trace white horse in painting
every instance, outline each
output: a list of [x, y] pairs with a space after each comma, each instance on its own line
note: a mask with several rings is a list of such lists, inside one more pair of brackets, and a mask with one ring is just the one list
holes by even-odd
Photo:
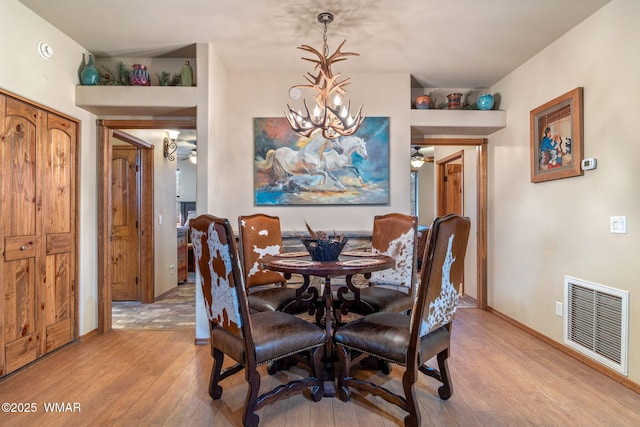
[[326, 185], [328, 177], [332, 179], [341, 191], [347, 190], [326, 166], [325, 150], [330, 150], [342, 154], [343, 150], [341, 144], [336, 140], [326, 139], [321, 136], [317, 136], [312, 139], [299, 151], [288, 147], [281, 147], [277, 149], [268, 151], [264, 160], [255, 162], [258, 169], [264, 172], [269, 173], [276, 178], [276, 182], [288, 181], [292, 176], [317, 175], [321, 176], [320, 185]]
[[347, 136], [339, 139], [340, 144], [344, 152], [341, 154], [336, 151], [332, 150], [325, 152], [324, 155], [326, 162], [326, 168], [331, 171], [334, 171], [344, 169], [348, 169], [352, 171], [360, 181], [361, 185], [364, 182], [361, 174], [357, 167], [352, 162], [352, 155], [354, 152], [361, 156], [365, 160], [369, 159], [365, 140], [359, 137], [353, 136]]

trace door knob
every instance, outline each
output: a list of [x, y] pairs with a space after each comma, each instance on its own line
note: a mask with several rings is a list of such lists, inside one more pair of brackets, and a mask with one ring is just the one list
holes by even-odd
[[27, 247], [28, 246], [24, 245], [20, 247], [20, 250], [24, 251], [25, 249], [26, 251]]

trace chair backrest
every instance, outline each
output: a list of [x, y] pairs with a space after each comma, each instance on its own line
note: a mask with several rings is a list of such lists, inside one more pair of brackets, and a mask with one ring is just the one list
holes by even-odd
[[208, 215], [201, 215], [196, 218], [190, 220], [190, 229], [196, 268], [196, 279], [202, 289], [207, 315], [212, 325], [221, 327], [230, 333], [244, 339], [247, 346], [251, 341], [249, 318], [249, 311], [238, 260], [234, 234], [228, 220]]
[[421, 283], [412, 313], [412, 336], [422, 337], [439, 327], [448, 325], [452, 322], [456, 312], [458, 296], [458, 287], [462, 283], [464, 271], [464, 264], [470, 227], [470, 219], [455, 214], [451, 214], [435, 219], [429, 234], [429, 240], [421, 274]]
[[249, 288], [256, 286], [285, 282], [285, 278], [281, 273], [265, 269], [260, 266], [260, 259], [266, 255], [276, 255], [283, 252], [282, 245], [282, 238], [279, 218], [275, 216], [271, 216], [263, 214], [257, 214], [248, 216], [239, 216], [238, 219], [240, 250], [242, 260], [243, 272], [246, 286]]
[[417, 261], [416, 257], [417, 217], [398, 213], [392, 213], [384, 215], [379, 215], [374, 217], [372, 240], [372, 252], [387, 255], [395, 259], [394, 268], [371, 273], [370, 283], [374, 285], [381, 285], [407, 288], [408, 293], [412, 294], [414, 289], [415, 276]]

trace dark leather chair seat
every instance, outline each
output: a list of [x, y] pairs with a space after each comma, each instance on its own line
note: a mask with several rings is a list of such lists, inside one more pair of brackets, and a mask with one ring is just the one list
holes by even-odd
[[413, 298], [405, 292], [398, 290], [385, 288], [378, 286], [369, 286], [361, 289], [360, 294], [361, 299], [370, 305], [375, 312], [384, 311], [389, 311], [398, 313], [405, 312], [411, 309], [413, 305]]
[[[344, 347], [357, 350], [366, 348], [369, 355], [401, 365], [406, 365], [407, 349], [409, 344], [411, 316], [405, 314], [388, 312], [379, 312], [364, 317], [351, 322], [338, 329], [335, 334], [336, 340]], [[445, 327], [441, 327], [420, 338], [419, 365], [423, 364], [428, 360], [448, 347], [450, 340], [450, 332]]]
[[256, 312], [271, 311], [284, 311], [287, 306], [295, 302], [296, 298], [296, 288], [284, 287], [278, 286], [280, 287], [273, 287], [251, 291], [248, 296], [248, 303], [251, 310]]
[[[325, 343], [325, 335], [323, 330], [309, 322], [282, 312], [269, 311], [251, 314], [252, 332], [255, 349], [256, 365], [267, 363], [281, 358], [287, 355], [314, 348]], [[222, 328], [214, 328], [212, 335], [215, 346], [237, 362], [245, 363], [245, 358], [243, 350], [243, 339], [226, 331]], [[281, 337], [287, 337], [284, 341]]]

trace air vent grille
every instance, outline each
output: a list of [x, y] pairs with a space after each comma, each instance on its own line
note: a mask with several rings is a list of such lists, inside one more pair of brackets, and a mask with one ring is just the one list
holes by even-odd
[[628, 292], [615, 289], [567, 276], [565, 278], [564, 343], [593, 359], [627, 376], [628, 318]]

